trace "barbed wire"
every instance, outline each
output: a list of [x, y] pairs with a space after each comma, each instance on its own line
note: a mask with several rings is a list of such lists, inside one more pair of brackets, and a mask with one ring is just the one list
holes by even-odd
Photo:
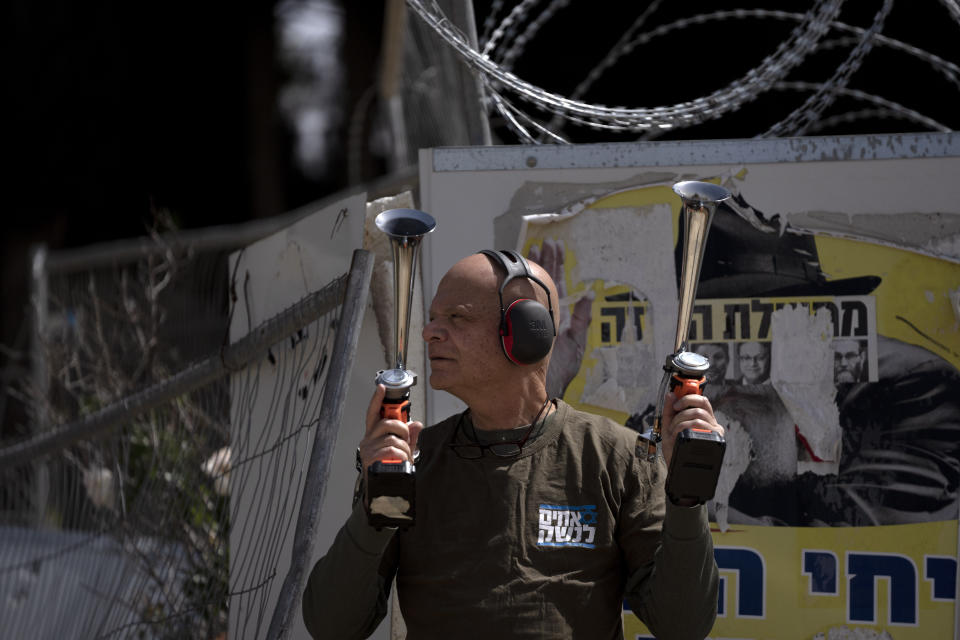
[[882, 7], [875, 15], [870, 28], [857, 43], [846, 59], [839, 66], [831, 78], [786, 117], [773, 125], [759, 137], [777, 137], [787, 135], [803, 135], [812, 123], [816, 121], [826, 108], [833, 103], [838, 92], [846, 87], [852, 74], [858, 69], [873, 46], [873, 36], [881, 30], [887, 17], [893, 6], [893, 0], [884, 0]]
[[[818, 0], [814, 8], [805, 15], [805, 20], [773, 54], [765, 58], [758, 67], [747, 72], [741, 80], [706, 96], [664, 107], [644, 108], [609, 107], [570, 99], [534, 86], [501, 67], [489, 57], [471, 47], [464, 36], [446, 17], [435, 2], [426, 3], [421, 0], [408, 0], [408, 5], [450, 45], [460, 54], [468, 65], [481, 75], [483, 82], [495, 91], [502, 85], [524, 100], [566, 119], [580, 118], [585, 126], [630, 131], [643, 131], [654, 127], [669, 128], [683, 127], [714, 118], [735, 109], [768, 89], [802, 61], [815, 47], [839, 12], [843, 0]], [[490, 37], [492, 41], [499, 40], [504, 29], [502, 22]]]
[[867, 108], [843, 113], [822, 118], [812, 125], [807, 133], [815, 133], [821, 130], [825, 130], [837, 125], [848, 124], [863, 120], [877, 120], [900, 119], [900, 114], [890, 109], [878, 108]]
[[[483, 46], [482, 55], [493, 58], [493, 54], [497, 47], [497, 43], [501, 41], [516, 41], [519, 24], [528, 16], [530, 11], [540, 0], [522, 0], [519, 4], [513, 7], [500, 23], [496, 25], [493, 31]], [[545, 13], [552, 15], [554, 10], [549, 7]]]
[[[618, 57], [628, 54], [637, 47], [648, 44], [654, 38], [664, 36], [674, 31], [680, 31], [691, 26], [729, 20], [741, 20], [753, 18], [800, 22], [804, 19], [805, 14], [778, 10], [760, 9], [731, 9], [702, 14], [681, 19], [659, 26], [652, 30], [639, 35], [622, 49]], [[935, 70], [960, 89], [960, 66], [941, 57], [912, 45], [876, 32], [871, 36], [876, 43], [907, 54], [927, 63]], [[831, 29], [855, 34], [856, 38], [827, 40], [818, 43], [818, 50], [822, 51], [841, 46], [850, 46], [867, 36], [866, 29], [835, 20], [830, 25]]]
[[549, 22], [558, 11], [569, 5], [569, 0], [552, 0], [549, 5], [537, 14], [522, 32], [514, 36], [508, 34], [505, 39], [505, 43], [509, 43], [509, 47], [501, 54], [500, 63], [505, 70], [512, 70], [514, 61], [522, 55], [528, 43], [532, 41], [541, 28]]
[[[867, 93], [848, 90], [847, 85], [873, 48], [881, 45], [923, 61], [960, 90], [960, 66], [926, 50], [881, 34], [894, 1], [884, 0], [867, 29], [836, 20], [845, 0], [819, 0], [805, 13], [766, 9], [732, 9], [696, 14], [638, 33], [660, 1], [651, 3], [568, 96], [559, 95], [527, 82], [513, 73], [513, 65], [545, 23], [569, 3], [565, 0], [554, 0], [541, 9], [537, 0], [523, 0], [498, 19], [504, 8], [502, 0], [495, 1], [486, 17], [479, 51], [470, 46], [466, 37], [448, 20], [434, 0], [408, 0], [408, 5], [454, 49], [485, 86], [487, 104], [524, 143], [568, 142], [561, 132], [565, 123], [608, 132], [637, 132], [647, 139], [722, 117], [774, 89], [785, 90], [784, 79], [812, 53], [844, 47], [853, 47], [828, 80], [806, 84], [804, 90], [813, 92], [803, 103], [757, 137], [800, 135], [812, 129], [838, 96], [855, 97], [881, 106], [880, 113], [943, 131], [944, 125], [905, 106]], [[691, 27], [720, 20], [771, 19], [796, 23], [789, 36], [773, 52], [726, 87], [689, 101], [654, 107], [611, 107], [580, 100], [590, 87], [620, 59], [654, 39]], [[941, 0], [956, 20], [960, 24], [960, 1]], [[828, 40], [824, 37], [833, 29], [853, 37]], [[530, 110], [544, 114], [541, 122]], [[830, 122], [849, 121], [841, 118]]]
[[[892, 116], [914, 122], [932, 130], [944, 132], [953, 131], [950, 127], [903, 105], [860, 90], [840, 87], [832, 90], [838, 95], [849, 97], [876, 105], [884, 112]], [[812, 91], [817, 92], [823, 90], [823, 84], [795, 81], [778, 83], [773, 89], [777, 90]]]
[[942, 4], [946, 7], [953, 17], [956, 22], [960, 23], [960, 1], [956, 0], [941, 0], [941, 4]]

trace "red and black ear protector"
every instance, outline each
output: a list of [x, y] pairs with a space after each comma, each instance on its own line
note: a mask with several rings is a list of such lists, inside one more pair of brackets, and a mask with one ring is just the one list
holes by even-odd
[[[556, 331], [549, 288], [539, 279], [532, 274], [525, 258], [515, 251], [509, 250], [485, 250], [479, 252], [492, 258], [506, 269], [506, 275], [498, 291], [501, 315], [500, 326], [501, 343], [506, 357], [516, 364], [533, 364], [545, 358], [551, 350]], [[503, 292], [508, 283], [515, 278], [525, 278], [537, 284], [547, 292], [548, 307], [533, 299], [518, 299], [505, 308], [503, 298]]]

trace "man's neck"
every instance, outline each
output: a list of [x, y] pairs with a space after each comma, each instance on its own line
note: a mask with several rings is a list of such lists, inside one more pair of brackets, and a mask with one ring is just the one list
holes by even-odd
[[552, 403], [547, 403], [546, 389], [540, 389], [540, 394], [530, 394], [516, 395], [511, 398], [495, 397], [483, 402], [475, 402], [470, 405], [471, 418], [475, 428], [479, 430], [499, 430], [510, 429], [531, 424], [534, 420], [545, 418], [553, 409]]

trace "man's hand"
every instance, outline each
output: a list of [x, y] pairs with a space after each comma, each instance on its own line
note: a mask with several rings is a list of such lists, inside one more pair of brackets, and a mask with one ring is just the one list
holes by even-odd
[[684, 429], [708, 429], [724, 436], [724, 430], [716, 420], [711, 403], [705, 396], [694, 394], [684, 395], [678, 399], [673, 392], [668, 392], [665, 397], [661, 425], [662, 447], [667, 467], [669, 470], [677, 435]]
[[553, 348], [547, 376], [547, 392], [550, 397], [562, 398], [569, 384], [579, 371], [585, 349], [593, 299], [592, 291], [574, 303], [572, 315], [567, 306], [560, 303], [565, 297], [564, 247], [562, 243], [549, 239], [544, 239], [541, 249], [535, 245], [531, 246], [527, 257], [544, 268], [555, 282], [560, 300], [555, 301], [559, 309], [558, 326], [558, 334]]
[[424, 425], [418, 421], [405, 423], [400, 420], [380, 418], [380, 410], [386, 391], [384, 385], [378, 384], [370, 403], [366, 418], [366, 432], [360, 443], [359, 448], [362, 469], [365, 477], [366, 471], [373, 462], [383, 459], [396, 459], [413, 461], [419, 434]]

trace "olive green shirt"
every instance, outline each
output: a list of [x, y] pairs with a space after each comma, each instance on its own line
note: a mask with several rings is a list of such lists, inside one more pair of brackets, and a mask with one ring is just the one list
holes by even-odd
[[[703, 638], [709, 633], [717, 612], [718, 576], [705, 507], [678, 508], [665, 502], [663, 484], [666, 471], [662, 461], [648, 462], [637, 433], [606, 418], [576, 410], [559, 400], [557, 410], [517, 457], [499, 458], [490, 454], [476, 460], [463, 460], [448, 447], [460, 416], [455, 416], [421, 432], [416, 477], [416, 524], [404, 531], [370, 528], [360, 501], [326, 554], [313, 568], [303, 598], [303, 615], [308, 629], [317, 638], [363, 638], [372, 633], [384, 616], [391, 580], [396, 577], [399, 601], [410, 640], [425, 638], [622, 638], [623, 598], [659, 640]], [[458, 441], [473, 431], [467, 416]]]

